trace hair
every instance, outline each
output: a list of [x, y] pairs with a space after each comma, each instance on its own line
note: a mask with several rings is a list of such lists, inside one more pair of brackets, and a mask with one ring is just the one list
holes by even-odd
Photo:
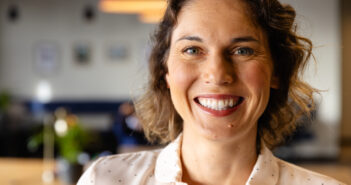
[[[263, 140], [268, 147], [272, 148], [283, 142], [287, 136], [291, 135], [295, 131], [297, 124], [296, 120], [301, 114], [309, 115], [310, 111], [314, 108], [313, 93], [318, 91], [300, 79], [302, 74], [312, 54], [312, 43], [309, 39], [302, 37], [297, 34], [295, 20], [296, 14], [294, 9], [289, 5], [283, 5], [277, 0], [241, 0], [245, 3], [253, 21], [266, 33], [272, 57], [274, 69], [274, 74], [279, 80], [279, 89], [271, 89], [269, 102], [264, 112], [258, 120], [258, 138]], [[171, 100], [170, 93], [165, 78], [167, 71], [167, 66], [166, 64], [171, 42], [172, 31], [177, 23], [177, 17], [181, 9], [189, 0], [168, 0], [168, 6], [164, 16], [153, 36], [153, 46], [149, 60], [149, 80], [145, 94], [138, 99], [135, 103], [137, 114], [144, 128], [145, 135], [150, 142], [166, 143], [175, 139], [182, 130], [182, 119], [175, 109]]]

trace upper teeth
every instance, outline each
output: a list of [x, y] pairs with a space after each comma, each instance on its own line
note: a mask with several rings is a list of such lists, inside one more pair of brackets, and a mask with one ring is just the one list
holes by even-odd
[[221, 99], [203, 98], [198, 98], [199, 102], [201, 105], [211, 109], [218, 110], [223, 110], [234, 107], [237, 104], [238, 100], [238, 99], [236, 100], [232, 98], [225, 99]]

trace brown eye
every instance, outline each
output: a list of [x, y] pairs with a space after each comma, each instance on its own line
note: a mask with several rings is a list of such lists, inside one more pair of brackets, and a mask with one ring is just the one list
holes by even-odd
[[254, 54], [254, 50], [251, 48], [245, 47], [241, 47], [243, 48], [238, 48], [238, 49], [234, 51], [234, 55], [238, 55], [249, 56]]

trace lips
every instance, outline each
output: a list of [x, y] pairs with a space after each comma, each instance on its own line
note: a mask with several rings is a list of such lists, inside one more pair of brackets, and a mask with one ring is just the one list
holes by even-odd
[[203, 95], [195, 98], [194, 100], [201, 109], [210, 114], [214, 116], [226, 116], [232, 113], [237, 110], [244, 100], [244, 98], [239, 96], [225, 95]]

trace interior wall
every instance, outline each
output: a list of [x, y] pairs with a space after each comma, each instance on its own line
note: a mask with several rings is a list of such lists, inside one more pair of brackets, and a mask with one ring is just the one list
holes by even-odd
[[[146, 79], [146, 64], [145, 59], [149, 35], [154, 29], [154, 25], [140, 23], [135, 15], [121, 15], [105, 14], [97, 11], [94, 21], [86, 21], [83, 17], [83, 11], [86, 6], [91, 5], [97, 10], [97, 1], [81, 0], [70, 1], [52, 0], [28, 0], [15, 2], [20, 10], [20, 19], [16, 22], [12, 23], [7, 20], [5, 13], [9, 5], [15, 1], [0, 1], [1, 10], [0, 27], [2, 32], [0, 36], [1, 44], [0, 89], [8, 89], [14, 96], [32, 99], [36, 97], [36, 89], [39, 83], [44, 80], [52, 87], [52, 100], [59, 99], [128, 99], [134, 94], [138, 94]], [[58, 66], [54, 73], [46, 74], [39, 73], [35, 62], [35, 52], [38, 46], [45, 44], [55, 45], [58, 56]], [[83, 65], [77, 64], [73, 57], [73, 50], [74, 46], [82, 43], [91, 47], [91, 58], [90, 63]], [[125, 46], [127, 55], [124, 59], [111, 62], [107, 56], [107, 51], [111, 45]]]
[[296, 19], [298, 24], [298, 30], [300, 34], [312, 40], [314, 46], [313, 51], [316, 60], [310, 62], [310, 67], [306, 70], [304, 78], [316, 88], [322, 90], [322, 98], [316, 97], [320, 106], [320, 115], [323, 120], [331, 123], [340, 122], [341, 116], [341, 38], [339, 1], [321, 0], [283, 0], [281, 1], [292, 5], [296, 9], [297, 15]]
[[342, 105], [341, 93], [341, 48], [342, 50], [341, 39], [340, 6], [339, 1], [323, 0], [280, 0], [284, 3], [291, 4], [295, 9], [297, 13], [296, 19], [298, 24], [298, 32], [302, 35], [310, 39], [314, 45], [313, 52], [315, 60], [311, 59], [310, 64], [304, 74], [304, 79], [317, 89], [322, 90], [320, 94], [315, 97], [318, 106], [317, 119], [312, 125], [313, 129], [316, 134], [316, 139], [312, 142], [302, 146], [297, 151], [306, 151], [315, 155], [326, 156], [338, 156], [339, 152], [339, 140]]

